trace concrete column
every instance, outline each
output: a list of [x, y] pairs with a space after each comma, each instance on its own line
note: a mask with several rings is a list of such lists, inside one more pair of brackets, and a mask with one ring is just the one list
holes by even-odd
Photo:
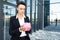
[[[32, 24], [32, 0], [30, 0], [30, 20], [31, 24]], [[33, 26], [31, 25], [32, 27], [32, 33], [33, 31]]]
[[50, 14], [50, 6], [49, 6], [50, 4], [50, 0], [45, 0], [44, 3], [44, 27], [48, 26], [50, 22], [49, 23], [48, 17]]
[[38, 15], [38, 22], [37, 20], [38, 24], [38, 30], [41, 29], [45, 28], [44, 27], [44, 6], [43, 2], [45, 1], [42, 0], [38, 0], [38, 12], [37, 17]]
[[35, 1], [34, 5], [35, 3], [35, 7], [34, 18], [34, 27], [35, 27], [34, 31], [36, 31], [36, 0]]
[[1, 2], [3, 0], [0, 0], [0, 36], [0, 40], [4, 40], [4, 17], [3, 8], [3, 4]]
[[27, 15], [27, 0], [25, 0], [26, 6], [25, 15]]

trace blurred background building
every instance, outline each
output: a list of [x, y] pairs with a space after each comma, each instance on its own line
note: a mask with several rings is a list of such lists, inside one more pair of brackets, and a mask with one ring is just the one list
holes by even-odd
[[[53, 22], [55, 22], [56, 17], [58, 21], [60, 21], [60, 17], [59, 16], [60, 15], [59, 13], [60, 13], [60, 11], [58, 11], [60, 9], [57, 6], [60, 5], [60, 4], [59, 4], [60, 2], [58, 1], [57, 2], [54, 2], [55, 0], [52, 2], [52, 0], [0, 0], [0, 40], [10, 40], [10, 35], [9, 35], [9, 21], [11, 16], [15, 16], [17, 13], [16, 13], [16, 6], [19, 1], [24, 1], [28, 5], [26, 6], [26, 11], [25, 14], [27, 16], [29, 17], [30, 20], [32, 25], [32, 31], [31, 31], [32, 33], [38, 31], [38, 30], [44, 30], [47, 27], [49, 28], [48, 26]], [[58, 8], [58, 10], [56, 11], [56, 8]], [[54, 8], [56, 6], [56, 8], [55, 9]], [[53, 5], [55, 5], [53, 6]], [[54, 3], [53, 2], [54, 2]], [[54, 9], [54, 10], [53, 9]], [[55, 11], [54, 11], [55, 10]]]
[[5, 39], [3, 40], [9, 40], [10, 36], [9, 35], [9, 31], [8, 33], [9, 29], [9, 19], [12, 15], [13, 16], [17, 14], [16, 11], [16, 6], [19, 1], [23, 1], [26, 2], [27, 6], [26, 5], [26, 9], [25, 16], [26, 14], [29, 18], [32, 24], [32, 31], [30, 32], [35, 32], [37, 30], [42, 29], [43, 30], [45, 26], [47, 26], [49, 24], [48, 20], [49, 22], [48, 17], [50, 12], [49, 11], [49, 7], [50, 1], [48, 0], [44, 1], [46, 0], [0, 0], [0, 36], [1, 40]]

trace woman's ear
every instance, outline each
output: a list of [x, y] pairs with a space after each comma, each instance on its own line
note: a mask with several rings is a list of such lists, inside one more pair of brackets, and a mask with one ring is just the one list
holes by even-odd
[[15, 9], [18, 11], [18, 8]]

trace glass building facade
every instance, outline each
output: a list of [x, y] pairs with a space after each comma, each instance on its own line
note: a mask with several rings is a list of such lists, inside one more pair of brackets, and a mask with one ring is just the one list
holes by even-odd
[[[28, 16], [31, 22], [32, 26], [32, 30], [31, 31], [32, 33], [40, 29], [41, 30], [42, 29], [43, 30], [45, 26], [47, 26], [49, 24], [48, 20], [49, 22], [48, 18], [49, 12], [49, 2], [51, 1], [38, 0], [0, 0], [0, 39], [3, 40], [10, 40], [9, 29], [9, 21], [11, 16], [15, 16], [17, 14], [16, 11], [16, 5], [19, 1], [23, 1], [26, 2], [27, 6], [26, 5], [26, 10], [25, 15]], [[47, 10], [47, 8], [48, 8], [48, 9]]]
[[50, 0], [45, 0], [44, 3], [44, 27], [48, 26], [49, 24], [50, 26]]

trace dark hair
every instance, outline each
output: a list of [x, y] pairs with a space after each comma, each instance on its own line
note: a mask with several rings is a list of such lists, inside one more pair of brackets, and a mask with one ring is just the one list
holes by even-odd
[[26, 6], [26, 3], [22, 1], [17, 3], [17, 7], [21, 4]]

